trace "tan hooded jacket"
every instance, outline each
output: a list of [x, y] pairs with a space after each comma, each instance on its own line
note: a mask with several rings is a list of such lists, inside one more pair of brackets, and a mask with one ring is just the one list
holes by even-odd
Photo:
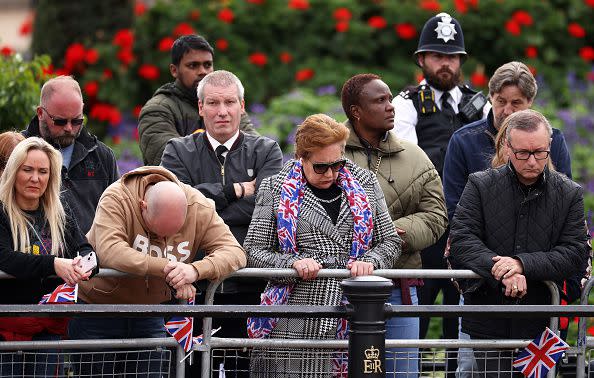
[[[174, 174], [161, 167], [151, 166], [138, 168], [126, 174], [106, 189], [100, 199], [93, 224], [87, 235], [88, 240], [97, 253], [102, 268], [111, 268], [140, 277], [116, 277], [96, 278], [80, 284], [79, 297], [88, 303], [109, 304], [155, 304], [165, 302], [172, 297], [165, 279], [164, 268], [169, 261], [179, 261], [192, 264], [199, 273], [199, 279], [217, 280], [246, 265], [246, 254], [231, 233], [228, 227], [217, 214], [213, 204], [197, 190], [178, 181]], [[188, 203], [186, 220], [180, 231], [175, 235], [166, 239], [160, 238], [149, 231], [141, 215], [140, 202], [144, 197], [146, 186], [161, 181], [171, 181], [177, 183], [184, 190]], [[204, 251], [205, 257], [192, 263], [198, 250]]]

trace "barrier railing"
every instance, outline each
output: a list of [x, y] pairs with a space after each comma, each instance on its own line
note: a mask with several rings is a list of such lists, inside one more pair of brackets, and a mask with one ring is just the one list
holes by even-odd
[[[0, 316], [30, 315], [63, 316], [150, 316], [177, 315], [203, 317], [204, 344], [194, 349], [202, 354], [202, 376], [207, 377], [210, 373], [210, 364], [209, 353], [213, 348], [224, 347], [287, 347], [288, 343], [295, 348], [310, 347], [330, 349], [347, 348], [347, 341], [331, 340], [270, 340], [224, 339], [211, 337], [212, 317], [242, 317], [250, 316], [301, 317], [348, 317], [352, 315], [344, 307], [324, 306], [315, 306], [297, 309], [293, 306], [222, 306], [212, 305], [216, 288], [222, 281], [211, 283], [207, 288], [205, 306], [169, 305], [94, 305], [72, 306], [50, 305], [39, 306], [35, 305], [8, 305], [0, 306]], [[510, 316], [510, 308], [498, 306], [462, 306], [432, 305], [430, 306], [386, 306], [385, 311], [387, 317], [396, 316], [433, 316], [458, 317], [463, 314], [473, 315]], [[413, 346], [422, 348], [437, 347], [509, 348], [524, 347], [530, 340], [482, 341], [442, 340], [388, 340], [384, 342], [388, 348]], [[555, 330], [557, 326], [556, 315], [593, 315], [594, 309], [577, 306], [560, 306], [543, 305], [539, 306], [519, 306], [512, 316], [548, 316], [555, 315], [551, 322], [551, 329]], [[373, 275], [389, 278], [479, 278], [473, 271], [437, 270], [376, 270]], [[71, 349], [94, 349], [90, 344], [97, 348], [113, 346], [112, 342], [127, 346], [142, 346], [136, 342], [148, 342], [147, 346], [154, 346], [156, 342], [163, 346], [177, 346], [173, 338], [157, 339], [82, 341], [78, 340], [60, 341], [60, 347]], [[292, 269], [243, 269], [230, 277], [258, 277], [262, 278], [283, 277], [297, 277], [297, 273]], [[16, 342], [1, 342], [0, 350], [33, 349], [53, 345]], [[350, 271], [344, 270], [321, 270], [318, 277], [350, 278]], [[184, 358], [183, 350], [177, 347], [176, 364], [176, 377], [184, 377], [184, 366], [180, 361]], [[548, 283], [553, 303], [559, 303], [559, 295], [556, 285]], [[101, 276], [120, 276], [125, 274], [111, 270], [102, 269]], [[0, 278], [7, 278], [5, 274], [0, 273]], [[132, 343], [125, 345], [125, 340]]]

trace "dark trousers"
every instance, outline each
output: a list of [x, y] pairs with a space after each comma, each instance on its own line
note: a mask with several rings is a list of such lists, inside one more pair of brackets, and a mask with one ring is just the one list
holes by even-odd
[[[433, 305], [440, 291], [443, 293], [443, 305], [459, 305], [459, 294], [450, 279], [423, 279], [424, 285], [417, 289], [419, 305]], [[421, 256], [424, 269], [448, 269], [443, 256], [447, 240], [449, 233], [447, 232], [433, 245], [423, 250]], [[441, 337], [447, 339], [458, 339], [458, 318], [442, 318], [442, 333]], [[457, 349], [446, 349], [446, 370], [448, 378], [454, 378], [457, 365]], [[419, 339], [426, 338], [429, 326], [430, 318], [422, 317], [420, 321]]]

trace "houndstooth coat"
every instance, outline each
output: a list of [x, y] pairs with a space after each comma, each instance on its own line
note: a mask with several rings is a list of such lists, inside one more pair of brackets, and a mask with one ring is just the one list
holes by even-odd
[[[258, 191], [255, 208], [244, 246], [248, 256], [248, 267], [261, 268], [291, 268], [295, 261], [305, 258], [313, 258], [328, 269], [345, 269], [348, 261], [353, 237], [353, 222], [351, 210], [343, 191], [340, 212], [335, 225], [308, 186], [304, 186], [304, 195], [299, 212], [296, 237], [298, 256], [280, 252], [277, 234], [277, 213], [280, 200], [280, 188], [295, 161], [289, 161], [277, 175], [264, 179]], [[383, 193], [374, 174], [355, 165], [349, 160], [346, 167], [367, 193], [373, 216], [373, 238], [371, 247], [359, 260], [372, 263], [375, 269], [388, 269], [393, 267], [396, 260], [401, 255], [401, 241], [396, 232], [387, 210]], [[252, 364], [262, 376], [323, 376], [329, 365], [328, 357], [321, 360], [292, 355], [290, 359], [266, 358], [260, 352], [253, 355]], [[287, 301], [289, 305], [339, 305], [343, 294], [340, 285], [341, 279], [327, 278], [317, 280], [284, 279], [280, 283], [297, 283]], [[290, 319], [281, 318], [270, 336], [271, 338], [308, 339], [335, 339], [337, 319], [325, 318]]]

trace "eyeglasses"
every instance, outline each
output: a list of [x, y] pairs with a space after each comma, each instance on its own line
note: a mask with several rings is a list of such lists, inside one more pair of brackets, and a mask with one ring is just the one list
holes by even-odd
[[73, 127], [81, 126], [84, 122], [84, 118], [75, 118], [71, 119], [59, 118], [54, 117], [51, 113], [48, 112], [46, 108], [42, 107], [41, 107], [47, 114], [50, 118], [54, 124], [55, 126], [64, 127], [70, 122]]
[[534, 151], [520, 150], [518, 151], [514, 149], [510, 143], [508, 143], [508, 145], [511, 149], [515, 156], [517, 160], [528, 160], [532, 154], [536, 160], [543, 160], [548, 158], [550, 151], [548, 150], [538, 150]]
[[313, 169], [315, 173], [320, 174], [324, 174], [328, 171], [329, 167], [333, 172], [337, 172], [344, 167], [346, 163], [346, 159], [342, 159], [331, 163], [313, 163]]

